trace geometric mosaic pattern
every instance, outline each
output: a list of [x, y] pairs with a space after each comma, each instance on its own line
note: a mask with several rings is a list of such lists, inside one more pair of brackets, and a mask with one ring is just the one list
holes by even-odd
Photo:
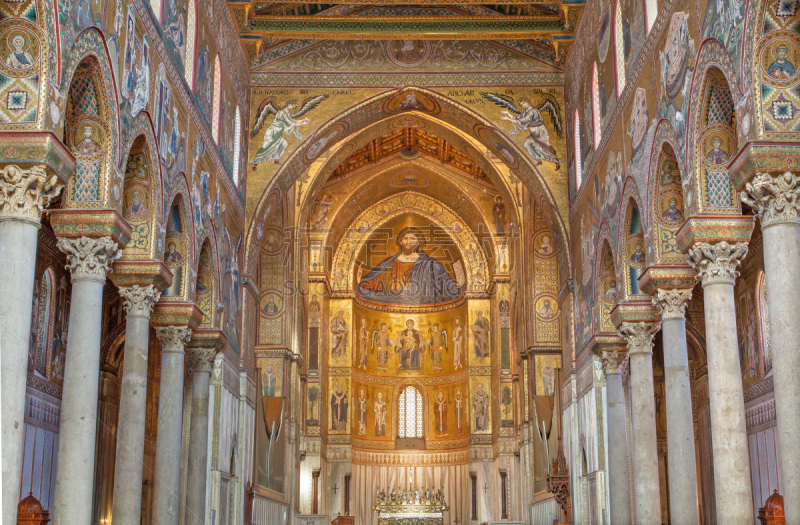
[[714, 171], [709, 170], [706, 174], [706, 197], [708, 206], [719, 207], [729, 207], [733, 205], [732, 196], [732, 188], [728, 172], [726, 170]]
[[800, 131], [800, 90], [797, 86], [792, 88], [781, 90], [762, 84], [762, 98], [764, 110], [763, 114], [764, 120], [764, 130], [770, 132], [793, 132]]
[[0, 74], [0, 123], [36, 122], [37, 116], [39, 81], [39, 75], [23, 78], [13, 78]]
[[70, 91], [73, 115], [90, 114], [95, 115], [99, 115], [99, 105], [93, 79], [89, 74], [85, 76], [76, 76], [73, 80]]
[[734, 102], [730, 91], [725, 84], [724, 86], [712, 86], [710, 90], [707, 107], [706, 120], [706, 125], [719, 124], [733, 126]]
[[74, 187], [75, 194], [71, 197], [76, 201], [94, 201], [98, 199], [99, 185], [100, 161], [76, 161], [76, 181]]

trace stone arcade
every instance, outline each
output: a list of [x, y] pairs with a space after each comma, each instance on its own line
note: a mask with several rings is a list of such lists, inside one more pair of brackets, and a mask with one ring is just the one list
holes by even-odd
[[462, 0], [359, 0], [319, 4], [241, 0], [0, 0], [0, 394], [2, 522], [65, 525], [391, 525], [712, 524], [800, 523], [800, 221], [800, 11], [797, 0], [541, 0], [483, 4]]

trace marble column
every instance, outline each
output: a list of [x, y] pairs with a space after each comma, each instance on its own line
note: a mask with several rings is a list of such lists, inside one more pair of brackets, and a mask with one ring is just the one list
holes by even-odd
[[743, 243], [730, 243], [723, 241], [713, 245], [703, 242], [697, 243], [689, 248], [686, 258], [700, 276], [704, 294], [705, 329], [706, 335], [709, 396], [710, 405], [717, 521], [729, 525], [753, 525], [754, 516], [742, 382], [738, 351], [734, 296], [734, 281], [738, 273], [736, 269], [747, 254], [747, 245]]
[[150, 316], [154, 304], [159, 300], [161, 293], [152, 285], [142, 287], [136, 286], [119, 288], [126, 314], [126, 327], [120, 398], [118, 430], [117, 434], [113, 502], [113, 520], [116, 525], [139, 525], [141, 521], [142, 484], [147, 392], [147, 366], [149, 343]]
[[800, 410], [797, 403], [800, 398], [800, 382], [797, 378], [797, 373], [800, 368], [800, 353], [798, 349], [800, 337], [800, 280], [795, 276], [800, 264], [800, 182], [797, 176], [789, 172], [775, 177], [765, 174], [757, 174], [752, 183], [746, 184], [746, 191], [741, 194], [742, 201], [751, 206], [760, 221], [763, 238], [763, 251], [771, 341], [777, 429], [780, 452], [780, 467], [782, 492], [784, 497], [784, 509], [787, 523], [800, 523], [800, 438]]
[[162, 344], [162, 358], [159, 397], [159, 404], [154, 481], [154, 494], [153, 521], [154, 525], [178, 525], [180, 520], [181, 453], [182, 443], [184, 364], [184, 346], [191, 337], [192, 331], [188, 326], [168, 326], [155, 328], [157, 335]]
[[610, 504], [610, 519], [612, 524], [631, 525], [630, 479], [628, 465], [628, 450], [627, 446], [625, 404], [622, 377], [626, 364], [627, 353], [622, 349], [603, 351], [602, 356], [606, 380], [606, 385], [608, 440], [608, 480]]
[[0, 259], [4, 273], [0, 279], [0, 332], [0, 385], [1, 427], [2, 459], [2, 523], [16, 523], [17, 507], [20, 500], [20, 482], [23, 447], [23, 434], [27, 368], [29, 356], [32, 316], [32, 305], [38, 234], [42, 212], [63, 187], [54, 175], [48, 179], [43, 165], [24, 170], [14, 165], [6, 165], [0, 171]]
[[192, 372], [192, 394], [188, 462], [186, 510], [186, 525], [204, 525], [205, 521], [208, 450], [209, 401], [210, 387], [210, 374], [216, 353], [214, 349], [206, 348], [192, 348], [189, 352], [189, 365]]
[[687, 304], [691, 297], [691, 290], [683, 290], [675, 289], [667, 290], [657, 289], [653, 302], [662, 317], [662, 335], [664, 360], [667, 435], [669, 494], [671, 520], [676, 523], [694, 525], [699, 524], [696, 465], [692, 403], [685, 322], [685, 312]]
[[634, 504], [636, 523], [640, 525], [661, 525], [662, 521], [661, 511], [654, 388], [652, 358], [652, 339], [659, 326], [655, 323], [632, 323], [624, 322], [619, 329], [619, 334], [627, 340], [631, 382], [633, 463]]
[[60, 238], [57, 247], [67, 255], [67, 267], [71, 270], [72, 302], [65, 366], [54, 500], [52, 515], [54, 525], [85, 525], [91, 521], [100, 363], [103, 292], [107, 274], [111, 271], [112, 262], [122, 256], [117, 244], [109, 237], [91, 238], [81, 237], [76, 239]]

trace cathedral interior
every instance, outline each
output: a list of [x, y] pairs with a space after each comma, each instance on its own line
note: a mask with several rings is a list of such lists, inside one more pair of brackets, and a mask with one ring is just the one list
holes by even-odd
[[498, 5], [461, 0], [345, 0], [314, 4], [297, 0], [0, 0], [0, 274], [0, 350], [1, 524], [140, 525], [701, 525], [800, 524], [800, 278], [777, 278], [800, 263], [800, 0], [506, 0]]

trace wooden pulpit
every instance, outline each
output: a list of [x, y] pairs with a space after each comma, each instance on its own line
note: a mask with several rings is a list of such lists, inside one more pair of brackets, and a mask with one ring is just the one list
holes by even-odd
[[332, 525], [355, 525], [355, 518], [351, 516], [339, 516], [332, 521]]

